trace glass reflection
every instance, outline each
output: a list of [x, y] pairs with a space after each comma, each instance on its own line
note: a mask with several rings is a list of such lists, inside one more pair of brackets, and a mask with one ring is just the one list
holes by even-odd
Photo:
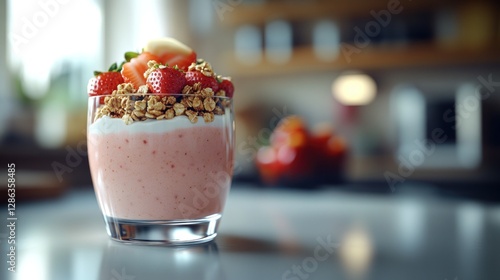
[[483, 233], [485, 217], [484, 209], [481, 205], [474, 203], [466, 203], [457, 209], [456, 222], [457, 222], [459, 250], [460, 260], [460, 265], [463, 274], [469, 279], [481, 279], [480, 272], [481, 274], [480, 263], [482, 262], [481, 249], [483, 245], [481, 243], [484, 238]]
[[415, 199], [407, 199], [402, 201], [400, 207], [398, 208], [396, 222], [399, 240], [400, 242], [400, 249], [408, 256], [415, 256], [424, 244], [426, 236], [425, 228], [427, 212], [422, 202]]
[[141, 246], [122, 244], [110, 241], [105, 251], [100, 270], [100, 279], [103, 280], [162, 279], [226, 279], [225, 275], [221, 266], [217, 244], [214, 242], [207, 244], [194, 246], [184, 247]]
[[351, 277], [355, 279], [362, 279], [367, 273], [371, 264], [373, 255], [373, 243], [368, 233], [361, 227], [357, 226], [350, 229], [345, 235], [341, 244], [340, 253], [340, 257], [343, 265]]

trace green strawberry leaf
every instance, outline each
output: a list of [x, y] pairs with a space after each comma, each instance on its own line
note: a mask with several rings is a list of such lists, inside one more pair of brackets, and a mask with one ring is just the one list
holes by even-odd
[[[123, 64], [124, 66], [125, 61], [119, 65], [118, 66], [116, 62], [112, 64], [109, 68], [107, 72], [121, 72], [122, 68]], [[105, 72], [99, 71], [94, 71], [94, 76], [96, 77], [104, 73]]]
[[118, 67], [117, 72], [121, 72], [122, 69], [124, 64], [127, 62], [125, 61], [123, 61]]
[[140, 55], [138, 54], [140, 53], [132, 52], [126, 52], [125, 55], [125, 60], [128, 62], [130, 62], [130, 60]]
[[117, 63], [113, 63], [109, 68], [108, 72], [116, 72], [118, 68]]

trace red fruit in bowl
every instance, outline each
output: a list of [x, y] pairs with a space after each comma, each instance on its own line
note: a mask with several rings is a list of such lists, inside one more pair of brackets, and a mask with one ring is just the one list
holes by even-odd
[[159, 61], [158, 57], [150, 53], [146, 52], [140, 53], [141, 54], [131, 52], [127, 52], [125, 55], [126, 62], [123, 66], [121, 71], [124, 81], [128, 83], [132, 83], [135, 89], [137, 89], [141, 86], [146, 84], [146, 79], [144, 76], [144, 74], [148, 68], [148, 62], [151, 60]]
[[286, 145], [294, 147], [304, 146], [308, 142], [309, 136], [306, 125], [302, 119], [298, 116], [292, 115], [282, 119], [278, 125], [273, 132], [271, 139], [271, 145], [276, 146]]
[[[258, 166], [261, 173], [276, 180], [286, 182], [298, 182], [303, 179], [307, 178], [312, 175], [314, 165], [311, 156], [311, 150], [308, 144], [309, 140], [309, 134], [302, 118], [295, 116], [288, 116], [280, 122], [271, 135], [271, 146], [268, 150], [262, 149], [271, 155], [270, 148], [273, 152], [274, 158], [272, 163], [264, 164], [262, 162], [264, 158], [265, 153], [260, 151], [257, 160]], [[269, 155], [267, 158], [271, 158]]]
[[222, 90], [226, 91], [225, 92], [225, 96], [232, 98], [233, 96], [234, 91], [234, 87], [233, 83], [229, 80], [227, 79], [223, 79], [219, 84], [219, 91]]
[[214, 93], [218, 91], [219, 87], [219, 85], [216, 79], [212, 76], [207, 76], [200, 72], [195, 70], [196, 71], [189, 71], [185, 73], [186, 80], [188, 85], [192, 86], [196, 83], [201, 83], [201, 87], [204, 88], [211, 88], [215, 92]]
[[307, 145], [295, 147], [285, 145], [278, 148], [277, 158], [279, 162], [283, 165], [285, 170], [287, 178], [292, 179], [302, 179], [306, 178], [311, 175], [312, 175], [314, 164], [313, 158], [311, 156], [311, 152]]
[[310, 139], [309, 144], [312, 150], [315, 154], [314, 156], [320, 163], [323, 162], [328, 155], [328, 143], [331, 138], [334, 137], [334, 132], [330, 125], [324, 124], [320, 124], [322, 125], [317, 125], [313, 128]]
[[284, 145], [277, 147], [269, 146], [260, 148], [257, 154], [256, 163], [262, 178], [266, 183], [275, 184], [281, 181], [284, 182], [292, 182], [295, 180], [301, 180], [307, 178], [312, 174], [312, 167], [309, 152], [305, 147], [297, 148]]
[[277, 130], [289, 132], [303, 132], [308, 135], [307, 128], [307, 127], [304, 121], [301, 117], [295, 115], [291, 115], [282, 119], [279, 123], [275, 130]]
[[180, 70], [169, 67], [164, 68], [160, 68], [153, 71], [148, 76], [146, 84], [152, 93], [181, 93], [183, 88], [186, 84], [186, 79], [184, 75]]
[[347, 145], [343, 139], [334, 134], [333, 129], [329, 126], [322, 125], [315, 127], [311, 137], [310, 145], [317, 172], [326, 180], [337, 180], [342, 177], [342, 173], [345, 162], [347, 151]]
[[326, 125], [317, 126], [312, 130], [311, 135], [311, 142], [310, 140], [311, 145], [320, 148], [326, 148], [327, 143], [330, 138], [333, 137], [333, 130], [330, 126], [325, 124]]
[[330, 138], [327, 144], [327, 155], [331, 158], [336, 158], [340, 159], [344, 157], [347, 151], [347, 146], [345, 142], [342, 138], [333, 136], [335, 137]]
[[346, 151], [346, 145], [344, 141], [335, 135], [330, 127], [324, 126], [316, 128], [313, 133], [309, 133], [306, 125], [302, 118], [298, 116], [288, 116], [280, 122], [271, 135], [271, 146], [260, 149], [256, 159], [257, 166], [264, 181], [271, 184], [282, 183], [292, 186], [303, 186], [311, 181], [321, 182], [325, 181], [330, 182], [341, 178], [342, 167], [345, 161]]
[[258, 149], [256, 157], [256, 164], [259, 170], [261, 176], [264, 181], [269, 184], [276, 184], [280, 178], [284, 173], [284, 166], [278, 161], [277, 156], [277, 151], [274, 147], [264, 146]]

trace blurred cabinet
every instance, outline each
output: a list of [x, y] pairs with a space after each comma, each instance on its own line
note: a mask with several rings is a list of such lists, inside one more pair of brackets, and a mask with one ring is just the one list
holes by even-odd
[[234, 36], [233, 49], [224, 54], [224, 59], [234, 76], [251, 76], [312, 71], [362, 69], [391, 69], [429, 67], [482, 65], [500, 64], [500, 54], [497, 50], [500, 45], [500, 11], [498, 2], [492, 0], [476, 1], [471, 0], [455, 1], [446, 0], [440, 1], [423, 0], [417, 1], [382, 0], [364, 1], [317, 0], [310, 1], [236, 1], [233, 7], [225, 13], [219, 22], [221, 26], [230, 29]]

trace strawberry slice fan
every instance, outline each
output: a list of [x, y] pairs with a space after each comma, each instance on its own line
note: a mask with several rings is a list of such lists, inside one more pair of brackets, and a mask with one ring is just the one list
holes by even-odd
[[125, 82], [130, 83], [137, 89], [141, 86], [146, 84], [146, 79], [143, 74], [148, 70], [148, 62], [152, 60], [155, 61], [159, 61], [158, 57], [148, 52], [144, 52], [140, 54], [131, 52], [126, 52], [125, 57], [126, 62], [122, 68], [121, 73]]

